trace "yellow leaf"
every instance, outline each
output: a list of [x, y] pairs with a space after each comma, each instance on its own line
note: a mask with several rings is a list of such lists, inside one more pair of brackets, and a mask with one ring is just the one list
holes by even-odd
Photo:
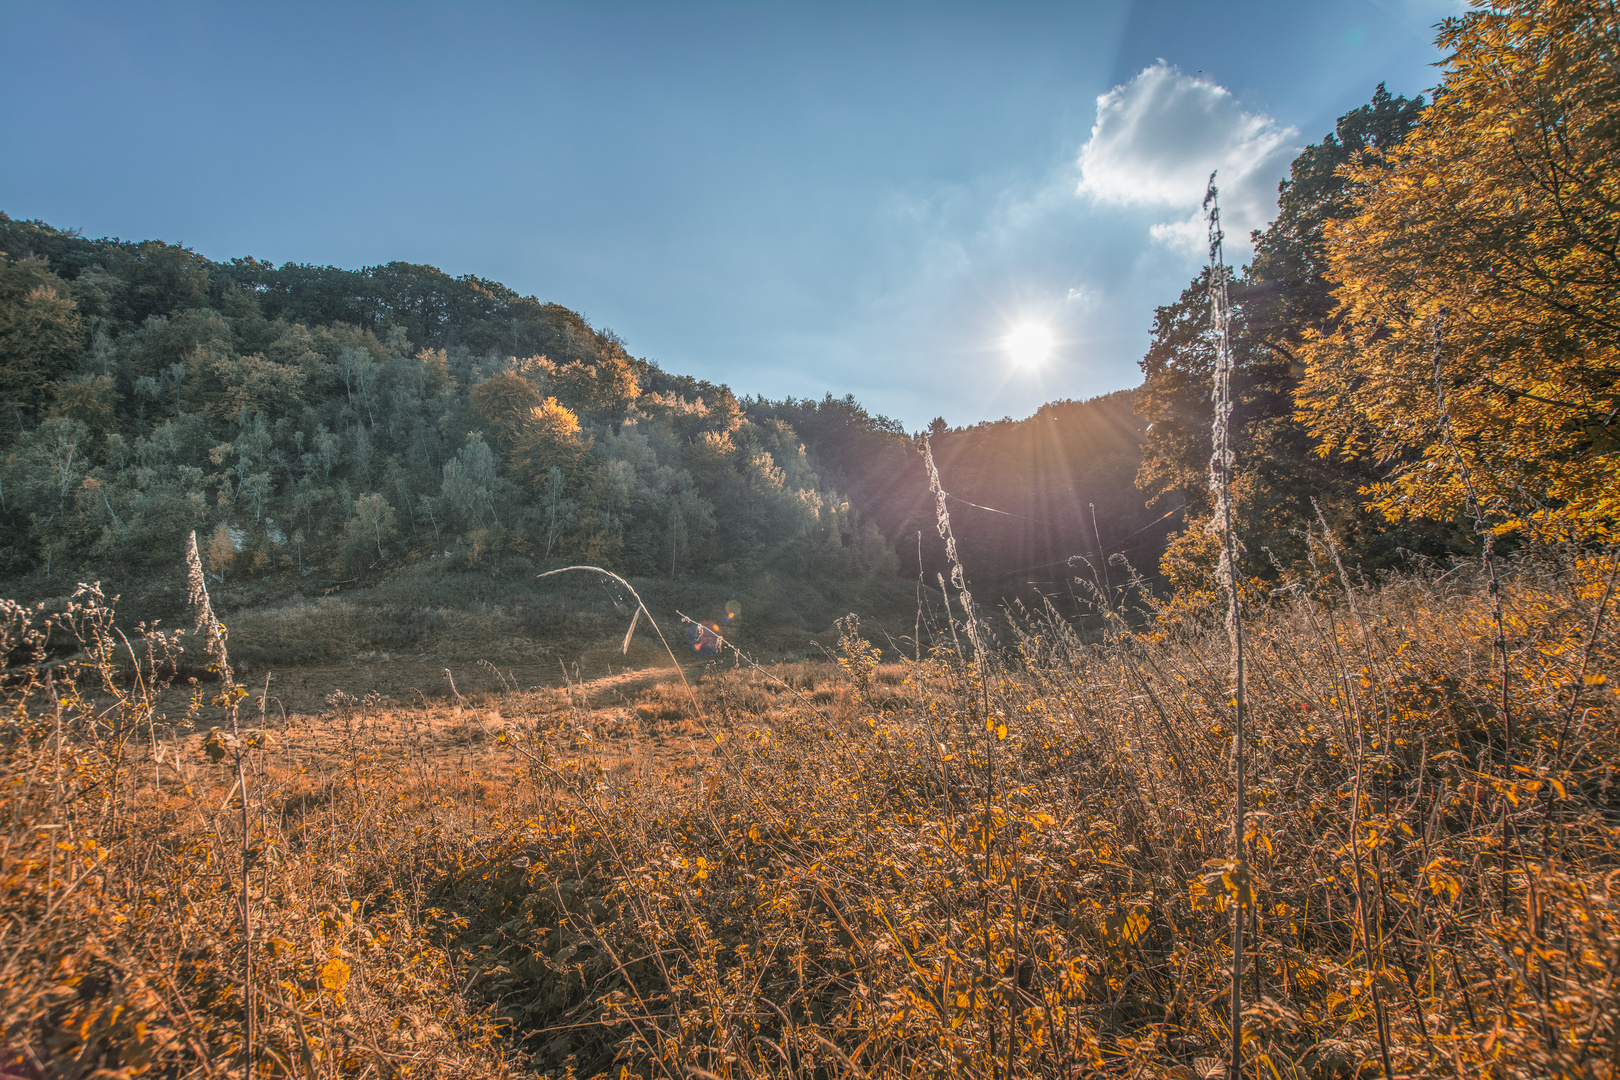
[[998, 741], [1003, 740], [1007, 737], [1007, 728], [1004, 722], [996, 725], [996, 736]]
[[323, 965], [319, 972], [319, 980], [322, 988], [335, 994], [340, 994], [345, 989], [350, 977], [351, 970], [348, 964], [339, 958], [332, 958]]

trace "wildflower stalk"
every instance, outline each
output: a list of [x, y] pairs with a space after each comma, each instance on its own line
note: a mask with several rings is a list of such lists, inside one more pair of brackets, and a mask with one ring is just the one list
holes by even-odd
[[922, 534], [920, 529], [916, 532], [917, 545], [918, 578], [916, 594], [916, 613], [914, 623], [914, 658], [917, 663], [921, 663], [920, 642], [923, 590]]
[[1105, 609], [1105, 625], [1111, 622], [1114, 612], [1112, 599], [1113, 595], [1108, 569], [1108, 556], [1102, 545], [1094, 503], [1088, 503], [1101, 579]]
[[922, 449], [929, 478], [930, 490], [936, 500], [936, 527], [945, 544], [947, 556], [951, 566], [950, 582], [957, 592], [963, 609], [967, 633], [974, 652], [974, 659], [982, 664], [984, 657], [983, 646], [970, 592], [966, 584], [964, 570], [960, 561], [947, 507], [948, 494], [943, 489], [938, 470], [932, 455], [930, 439], [926, 434], [922, 439]]
[[218, 672], [221, 684], [220, 700], [229, 717], [237, 783], [241, 798], [240, 907], [244, 946], [244, 1007], [245, 1053], [244, 1078], [251, 1080], [256, 1074], [256, 1008], [253, 971], [248, 792], [238, 720], [238, 697], [228, 657], [225, 631], [212, 610], [194, 531], [189, 533], [185, 555], [187, 566], [188, 601], [196, 611], [196, 630], [203, 634], [206, 651]]
[[1245, 683], [1242, 618], [1236, 582], [1236, 560], [1230, 496], [1231, 473], [1235, 458], [1230, 447], [1230, 422], [1232, 410], [1231, 374], [1232, 366], [1228, 327], [1228, 292], [1215, 173], [1211, 174], [1203, 205], [1207, 214], [1210, 266], [1211, 329], [1217, 346], [1213, 382], [1212, 455], [1210, 461], [1210, 484], [1216, 507], [1210, 527], [1220, 530], [1222, 541], [1217, 577], [1227, 595], [1228, 607], [1226, 622], [1230, 644], [1234, 694], [1232, 843], [1237, 890], [1232, 919], [1230, 989], [1230, 1056], [1228, 1071], [1230, 1080], [1240, 1080], [1242, 1069], [1242, 975], [1244, 940], [1244, 909], [1249, 887], [1244, 851], [1245, 827]]
[[[1353, 803], [1348, 835], [1353, 864], [1357, 910], [1368, 966], [1374, 973], [1370, 986], [1382, 1065], [1386, 1079], [1393, 1077], [1389, 1045], [1387, 1014], [1380, 992], [1379, 978], [1385, 967], [1383, 934], [1373, 928], [1383, 926], [1367, 897], [1359, 831], [1365, 794], [1366, 714], [1357, 691], [1356, 681], [1348, 665], [1341, 658], [1339, 665], [1343, 678], [1348, 711], [1355, 722], [1355, 745]], [[1331, 556], [1364, 647], [1368, 637], [1347, 571], [1324, 514], [1313, 496], [1311, 502], [1323, 531], [1323, 543]], [[1417, 1009], [1418, 1024], [1423, 1025], [1421, 1009]], [[1382, 877], [1374, 865], [1382, 893]], [[1333, 651], [1338, 655], [1337, 640]]]
[[[948, 512], [947, 499], [931, 450], [930, 438], [925, 434], [922, 439], [922, 451], [936, 505], [936, 527], [942, 539], [951, 568], [950, 582], [957, 592], [963, 610], [965, 628], [977, 668], [984, 733], [984, 792], [981, 829], [983, 851], [979, 867], [983, 961], [986, 978], [994, 980], [997, 970], [991, 932], [989, 876], [994, 835], [993, 810], [996, 792], [995, 752], [997, 740], [1006, 736], [1006, 727], [998, 725], [990, 707], [988, 660], [970, 592], [967, 586]], [[1009, 1006], [1009, 1028], [1006, 1046], [1008, 1074], [1010, 1077], [1016, 1009]], [[989, 1027], [989, 1059], [993, 1062], [997, 1056], [999, 1031], [993, 1022]], [[1016, 1000], [1016, 966], [1009, 1000]], [[943, 577], [940, 591], [945, 592]]]
[[[1449, 413], [1444, 379], [1442, 347], [1446, 309], [1441, 308], [1433, 322], [1431, 338], [1439, 433], [1443, 445], [1453, 461], [1464, 490], [1465, 504], [1482, 542], [1482, 563], [1486, 573], [1496, 636], [1495, 646], [1500, 658], [1499, 697], [1504, 730], [1503, 775], [1511, 778], [1515, 737], [1509, 695], [1509, 662], [1499, 584], [1493, 559], [1495, 532], [1487, 524], [1468, 464], [1457, 446]], [[1500, 850], [1501, 872], [1500, 905], [1505, 913], [1508, 899], [1509, 802], [1502, 798]]]

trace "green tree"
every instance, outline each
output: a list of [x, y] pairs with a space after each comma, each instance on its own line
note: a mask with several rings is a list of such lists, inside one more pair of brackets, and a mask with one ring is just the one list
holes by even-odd
[[454, 458], [443, 466], [441, 489], [442, 503], [451, 509], [465, 529], [480, 529], [497, 522], [494, 499], [497, 482], [498, 463], [494, 454], [480, 436], [472, 435]]
[[236, 492], [236, 501], [241, 505], [253, 509], [255, 523], [260, 523], [263, 519], [264, 511], [271, 498], [274, 489], [273, 480], [268, 472], [258, 472], [250, 474], [243, 479]]
[[374, 545], [379, 562], [387, 557], [383, 547], [384, 540], [393, 540], [398, 534], [397, 517], [394, 508], [382, 495], [373, 493], [356, 498], [353, 505], [353, 514], [345, 524], [344, 535], [352, 541], [367, 545]]
[[505, 449], [510, 448], [528, 424], [534, 410], [542, 404], [544, 397], [537, 386], [529, 379], [515, 371], [508, 370], [496, 373], [473, 387], [470, 396], [471, 404], [494, 438], [497, 445]]
[[542, 497], [544, 520], [545, 544], [544, 555], [549, 558], [559, 539], [572, 522], [577, 508], [577, 503], [565, 497], [565, 476], [562, 468], [553, 466], [548, 470]]
[[257, 412], [280, 416], [298, 410], [307, 375], [295, 365], [277, 363], [257, 354], [244, 356], [227, 355], [217, 358], [214, 369], [223, 386], [222, 407], [228, 415]]
[[117, 408], [119, 399], [113, 378], [106, 375], [87, 375], [57, 382], [53, 389], [55, 402], [51, 410], [52, 415], [72, 418], [84, 423], [89, 431], [103, 437], [116, 433], [118, 426]]
[[0, 423], [16, 432], [50, 400], [52, 383], [70, 374], [84, 348], [83, 329], [76, 305], [67, 287], [43, 259], [33, 257], [11, 260], [0, 253], [0, 406], [5, 414]]
[[573, 410], [595, 420], [615, 426], [625, 417], [631, 405], [640, 396], [640, 388], [633, 365], [620, 347], [610, 343], [596, 362], [588, 364], [577, 361], [559, 366], [542, 357], [536, 361], [541, 370], [545, 371], [556, 389], [557, 398]]
[[678, 487], [669, 495], [670, 579], [676, 579], [681, 558], [687, 556], [692, 542], [706, 537], [712, 533], [716, 525], [713, 508], [691, 484], [690, 474], [682, 473], [677, 479]]

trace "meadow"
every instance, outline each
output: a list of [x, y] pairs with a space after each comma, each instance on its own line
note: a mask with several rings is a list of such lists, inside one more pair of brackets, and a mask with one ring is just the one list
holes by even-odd
[[[1562, 1078], [1620, 1075], [1620, 700], [1614, 585], [1620, 576], [1620, 259], [1620, 23], [1613, 0], [1481, 0], [1436, 26], [1442, 81], [1429, 100], [1377, 91], [1292, 160], [1271, 221], [1228, 266], [1215, 173], [1204, 192], [1209, 265], [1155, 315], [1139, 389], [953, 430], [941, 416], [916, 434], [847, 397], [772, 401], [661, 368], [576, 312], [482, 278], [399, 261], [359, 269], [204, 257], [178, 244], [88, 237], [0, 212], [0, 590], [0, 673], [0, 1079], [520, 1077], [697, 1080]], [[1034, 323], [1009, 328], [1009, 361], [1044, 355], [1063, 335]], [[686, 615], [725, 635], [688, 642]], [[186, 543], [188, 588], [170, 583]]]
[[1010, 611], [994, 645], [975, 655], [966, 628], [934, 611], [932, 644], [871, 642], [851, 617], [827, 659], [757, 665], [735, 652], [706, 664], [651, 664], [558, 687], [526, 687], [489, 665], [484, 689], [454, 686], [424, 663], [418, 696], [334, 692], [312, 709], [283, 711], [274, 680], [247, 686], [191, 675], [204, 643], [192, 635], [122, 634], [95, 586], [58, 613], [8, 604], [2, 613], [6, 714], [0, 744], [0, 1041], [11, 1076], [1039, 1077], [1210, 1077], [1224, 1072], [1232, 906], [1246, 919], [1242, 1075], [1264, 1078], [1399, 1076], [1613, 1076], [1620, 1056], [1615, 753], [1614, 559], [1535, 551], [1500, 567], [1509, 663], [1505, 714], [1492, 604], [1477, 563], [1432, 567], [1371, 584], [1325, 575], [1246, 595], [1249, 814], [1242, 864], [1229, 844], [1232, 692], [1221, 616], [1181, 602], [1082, 640], [1063, 620]]

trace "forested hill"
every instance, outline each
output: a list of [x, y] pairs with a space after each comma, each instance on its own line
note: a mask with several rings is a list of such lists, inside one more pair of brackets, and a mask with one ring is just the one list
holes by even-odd
[[[369, 580], [405, 564], [429, 562], [449, 570], [587, 561], [629, 574], [681, 578], [774, 565], [841, 580], [915, 573], [920, 531], [927, 579], [944, 566], [927, 479], [914, 441], [897, 422], [870, 413], [851, 397], [796, 401], [740, 400], [727, 387], [665, 372], [567, 308], [520, 295], [497, 283], [402, 262], [356, 270], [240, 259], [217, 263], [173, 244], [91, 239], [0, 213], [0, 574], [45, 586], [58, 577], [91, 574], [117, 580], [173, 571], [185, 532], [197, 529], [209, 570], [222, 581], [298, 589]], [[1096, 502], [1105, 544], [1137, 527], [1144, 512], [1133, 485], [1139, 435], [1127, 394], [1089, 403], [1056, 402], [1032, 418], [953, 431], [936, 424], [934, 443], [971, 573], [996, 593], [1028, 587], [1020, 572], [1039, 563], [1060, 582], [1062, 559], [1094, 546], [1086, 504]]]
[[1003, 420], [956, 431], [942, 431], [933, 437], [935, 461], [950, 497], [947, 503], [963, 561], [970, 568], [983, 567], [981, 593], [1025, 601], [1044, 597], [1068, 615], [1089, 609], [1095, 596], [1075, 579], [1117, 588], [1136, 571], [1155, 579], [1168, 532], [1181, 523], [1176, 499], [1150, 510], [1134, 481], [1141, 463], [1145, 421], [1135, 410], [1136, 392], [1123, 391], [1082, 402], [1065, 400], [1048, 403], [1023, 422]]
[[[1090, 610], [1095, 596], [1086, 589], [1075, 590], [1075, 577], [1119, 585], [1131, 571], [1114, 557], [1121, 556], [1154, 580], [1169, 531], [1181, 521], [1175, 497], [1150, 511], [1136, 485], [1146, 421], [1136, 413], [1137, 392], [1121, 391], [1085, 401], [1054, 400], [1023, 421], [1007, 418], [954, 429], [937, 419], [928, 433], [958, 548], [976, 597], [987, 603], [1015, 599], [1038, 606], [1044, 596], [1069, 616]], [[787, 421], [802, 435], [818, 468], [894, 543], [904, 576], [915, 576], [920, 564], [925, 583], [950, 572], [936, 524], [935, 502], [920, 452], [893, 422], [867, 414], [852, 398], [820, 401], [747, 402], [749, 414]]]
[[777, 560], [841, 578], [894, 571], [894, 553], [874, 526], [862, 526], [846, 500], [817, 476], [795, 432], [782, 420], [749, 418], [728, 388], [662, 372], [568, 309], [523, 296], [495, 283], [399, 262], [358, 271], [242, 259], [216, 263], [174, 244], [96, 240], [0, 215], [0, 572], [10, 576], [92, 571], [115, 577], [175, 567], [184, 533], [197, 529], [211, 572], [227, 580], [360, 580], [405, 562], [438, 559], [448, 566], [493, 565], [504, 559], [591, 561], [629, 573], [686, 576], [719, 566]]

